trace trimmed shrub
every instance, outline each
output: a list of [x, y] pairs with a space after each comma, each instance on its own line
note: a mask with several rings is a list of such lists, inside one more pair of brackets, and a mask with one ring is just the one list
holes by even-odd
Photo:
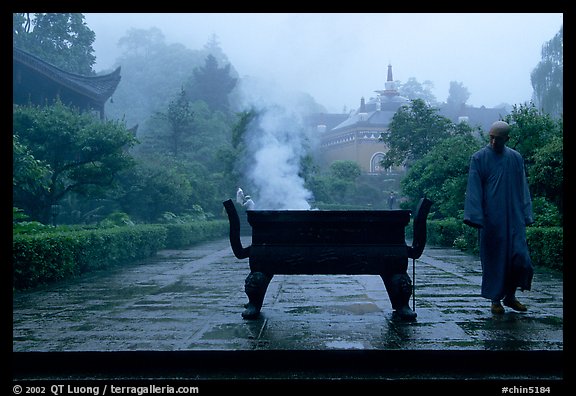
[[153, 225], [143, 225], [139, 226], [73, 231], [56, 231], [34, 234], [17, 234], [13, 236], [13, 286], [17, 289], [24, 289], [78, 275], [87, 272], [148, 257], [154, 254], [165, 245], [166, 235], [166, 230], [163, 226]]
[[563, 270], [563, 227], [527, 227], [527, 241], [532, 261], [534, 265], [544, 266], [558, 270]]
[[220, 237], [228, 234], [229, 222], [222, 220], [217, 221], [199, 221], [187, 223], [126, 226], [90, 229], [76, 229], [68, 227], [51, 228], [44, 232], [24, 233], [15, 232], [13, 236], [13, 288], [18, 289], [25, 289], [89, 272], [127, 263], [153, 256], [160, 249], [181, 249], [202, 241]]
[[228, 221], [220, 220], [215, 221], [204, 221], [179, 224], [169, 224], [165, 225], [167, 232], [166, 248], [171, 249], [178, 249], [187, 247], [199, 242], [227, 235], [229, 229], [229, 225]]
[[[477, 255], [479, 254], [478, 233], [477, 229], [468, 226], [458, 219], [445, 219], [441, 220], [427, 220], [427, 245], [455, 248]], [[563, 268], [563, 227], [536, 227], [532, 226], [526, 228], [526, 234], [529, 251], [534, 266], [542, 266], [559, 270]], [[406, 229], [406, 234], [407, 238], [412, 238], [412, 222]]]

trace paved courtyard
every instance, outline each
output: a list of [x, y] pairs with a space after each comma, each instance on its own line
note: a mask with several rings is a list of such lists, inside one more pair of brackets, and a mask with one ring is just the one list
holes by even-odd
[[[260, 318], [248, 321], [240, 317], [247, 299], [244, 293], [244, 280], [249, 271], [248, 260], [235, 259], [226, 238], [200, 244], [185, 250], [164, 250], [153, 258], [13, 295], [13, 350], [17, 375], [40, 375], [51, 370], [43, 366], [47, 355], [60, 360], [61, 368], [78, 369], [71, 359], [81, 362], [100, 362], [111, 368], [124, 359], [147, 357], [169, 356], [171, 362], [202, 358], [205, 363], [194, 373], [201, 378], [246, 376], [269, 378], [279, 366], [282, 378], [289, 376], [336, 375], [332, 362], [347, 362], [358, 368], [383, 368], [370, 378], [392, 375], [385, 367], [396, 367], [395, 376], [450, 377], [461, 368], [471, 365], [470, 376], [481, 375], [483, 368], [479, 362], [496, 357], [494, 372], [484, 371], [486, 377], [513, 376], [557, 379], [562, 377], [563, 329], [563, 278], [561, 273], [537, 267], [532, 291], [518, 293], [518, 298], [530, 309], [525, 314], [507, 310], [503, 316], [490, 314], [489, 302], [479, 296], [481, 273], [477, 257], [455, 250], [428, 247], [416, 262], [415, 279], [415, 309], [418, 316], [416, 322], [400, 322], [393, 317], [389, 300], [381, 278], [377, 276], [313, 275], [276, 275], [267, 290]], [[341, 364], [338, 376], [362, 376], [352, 367]], [[234, 363], [253, 365], [254, 370], [239, 373]], [[498, 371], [507, 363], [514, 362], [508, 374]], [[156, 367], [156, 372], [172, 369], [171, 363]], [[217, 374], [209, 370], [212, 364], [222, 368]], [[411, 374], [400, 369], [404, 366], [414, 368]], [[326, 366], [325, 375], [318, 369], [318, 363]], [[274, 363], [267, 364], [267, 357], [273, 357]], [[412, 277], [412, 261], [408, 273]]]

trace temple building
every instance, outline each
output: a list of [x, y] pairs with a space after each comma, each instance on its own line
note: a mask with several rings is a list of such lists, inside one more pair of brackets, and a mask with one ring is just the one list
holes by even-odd
[[96, 111], [101, 119], [105, 118], [105, 104], [115, 91], [120, 81], [120, 67], [108, 74], [97, 76], [85, 76], [65, 71], [23, 50], [13, 47], [13, 104], [25, 104], [43, 105], [53, 103], [58, 97], [63, 104], [77, 108], [81, 111], [91, 112]]
[[[402, 167], [395, 167], [391, 169], [382, 169], [381, 162], [388, 149], [385, 143], [379, 140], [381, 134], [386, 132], [395, 113], [403, 105], [409, 105], [411, 100], [400, 95], [393, 79], [392, 66], [388, 65], [385, 89], [375, 91], [377, 96], [366, 101], [361, 97], [359, 109], [349, 114], [315, 114], [309, 117], [309, 126], [316, 129], [320, 142], [319, 149], [317, 155], [319, 165], [326, 170], [335, 160], [349, 160], [358, 163], [364, 175], [376, 175], [399, 174], [406, 170]], [[473, 127], [479, 127], [486, 132], [494, 121], [500, 119], [509, 113], [506, 108], [487, 108], [483, 106], [478, 108], [463, 104], [457, 108], [450, 108], [444, 104], [438, 108], [439, 115], [446, 117], [454, 123], [466, 122]]]
[[336, 160], [349, 160], [357, 162], [364, 174], [380, 174], [391, 170], [383, 169], [380, 163], [388, 149], [380, 139], [380, 134], [386, 131], [395, 113], [399, 107], [410, 102], [408, 98], [400, 96], [395, 86], [392, 73], [392, 66], [388, 65], [387, 79], [384, 90], [376, 90], [377, 98], [372, 98], [367, 102], [361, 97], [359, 109], [334, 126], [329, 127], [325, 124], [318, 124], [317, 129], [320, 134], [319, 162], [321, 166], [327, 167]]

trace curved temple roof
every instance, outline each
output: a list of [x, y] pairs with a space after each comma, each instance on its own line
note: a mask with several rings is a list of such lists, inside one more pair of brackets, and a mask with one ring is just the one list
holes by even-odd
[[110, 98], [116, 89], [121, 79], [120, 74], [121, 67], [119, 67], [111, 73], [105, 75], [95, 76], [89, 76], [81, 75], [65, 71], [45, 61], [38, 57], [20, 49], [13, 47], [13, 59], [15, 67], [18, 64], [42, 76], [46, 79], [51, 81], [55, 84], [71, 91], [78, 95], [82, 96], [100, 107]]

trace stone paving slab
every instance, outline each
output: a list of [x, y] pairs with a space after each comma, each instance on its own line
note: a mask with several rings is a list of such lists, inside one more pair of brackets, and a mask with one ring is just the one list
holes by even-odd
[[240, 316], [247, 299], [244, 293], [244, 280], [249, 271], [248, 260], [238, 260], [233, 256], [227, 238], [200, 244], [190, 249], [161, 251], [157, 256], [140, 262], [99, 272], [29, 291], [15, 292], [13, 296], [13, 352], [113, 352], [306, 351], [550, 351], [563, 352], [563, 279], [561, 273], [536, 267], [532, 292], [519, 293], [518, 298], [530, 308], [525, 314], [507, 310], [503, 316], [493, 316], [489, 310], [489, 302], [480, 297], [480, 263], [476, 257], [451, 249], [427, 248], [416, 264], [416, 288], [415, 307], [418, 317], [414, 323], [399, 322], [393, 317], [388, 296], [380, 277], [367, 275], [276, 275], [271, 282], [265, 298], [260, 318], [249, 321]]

